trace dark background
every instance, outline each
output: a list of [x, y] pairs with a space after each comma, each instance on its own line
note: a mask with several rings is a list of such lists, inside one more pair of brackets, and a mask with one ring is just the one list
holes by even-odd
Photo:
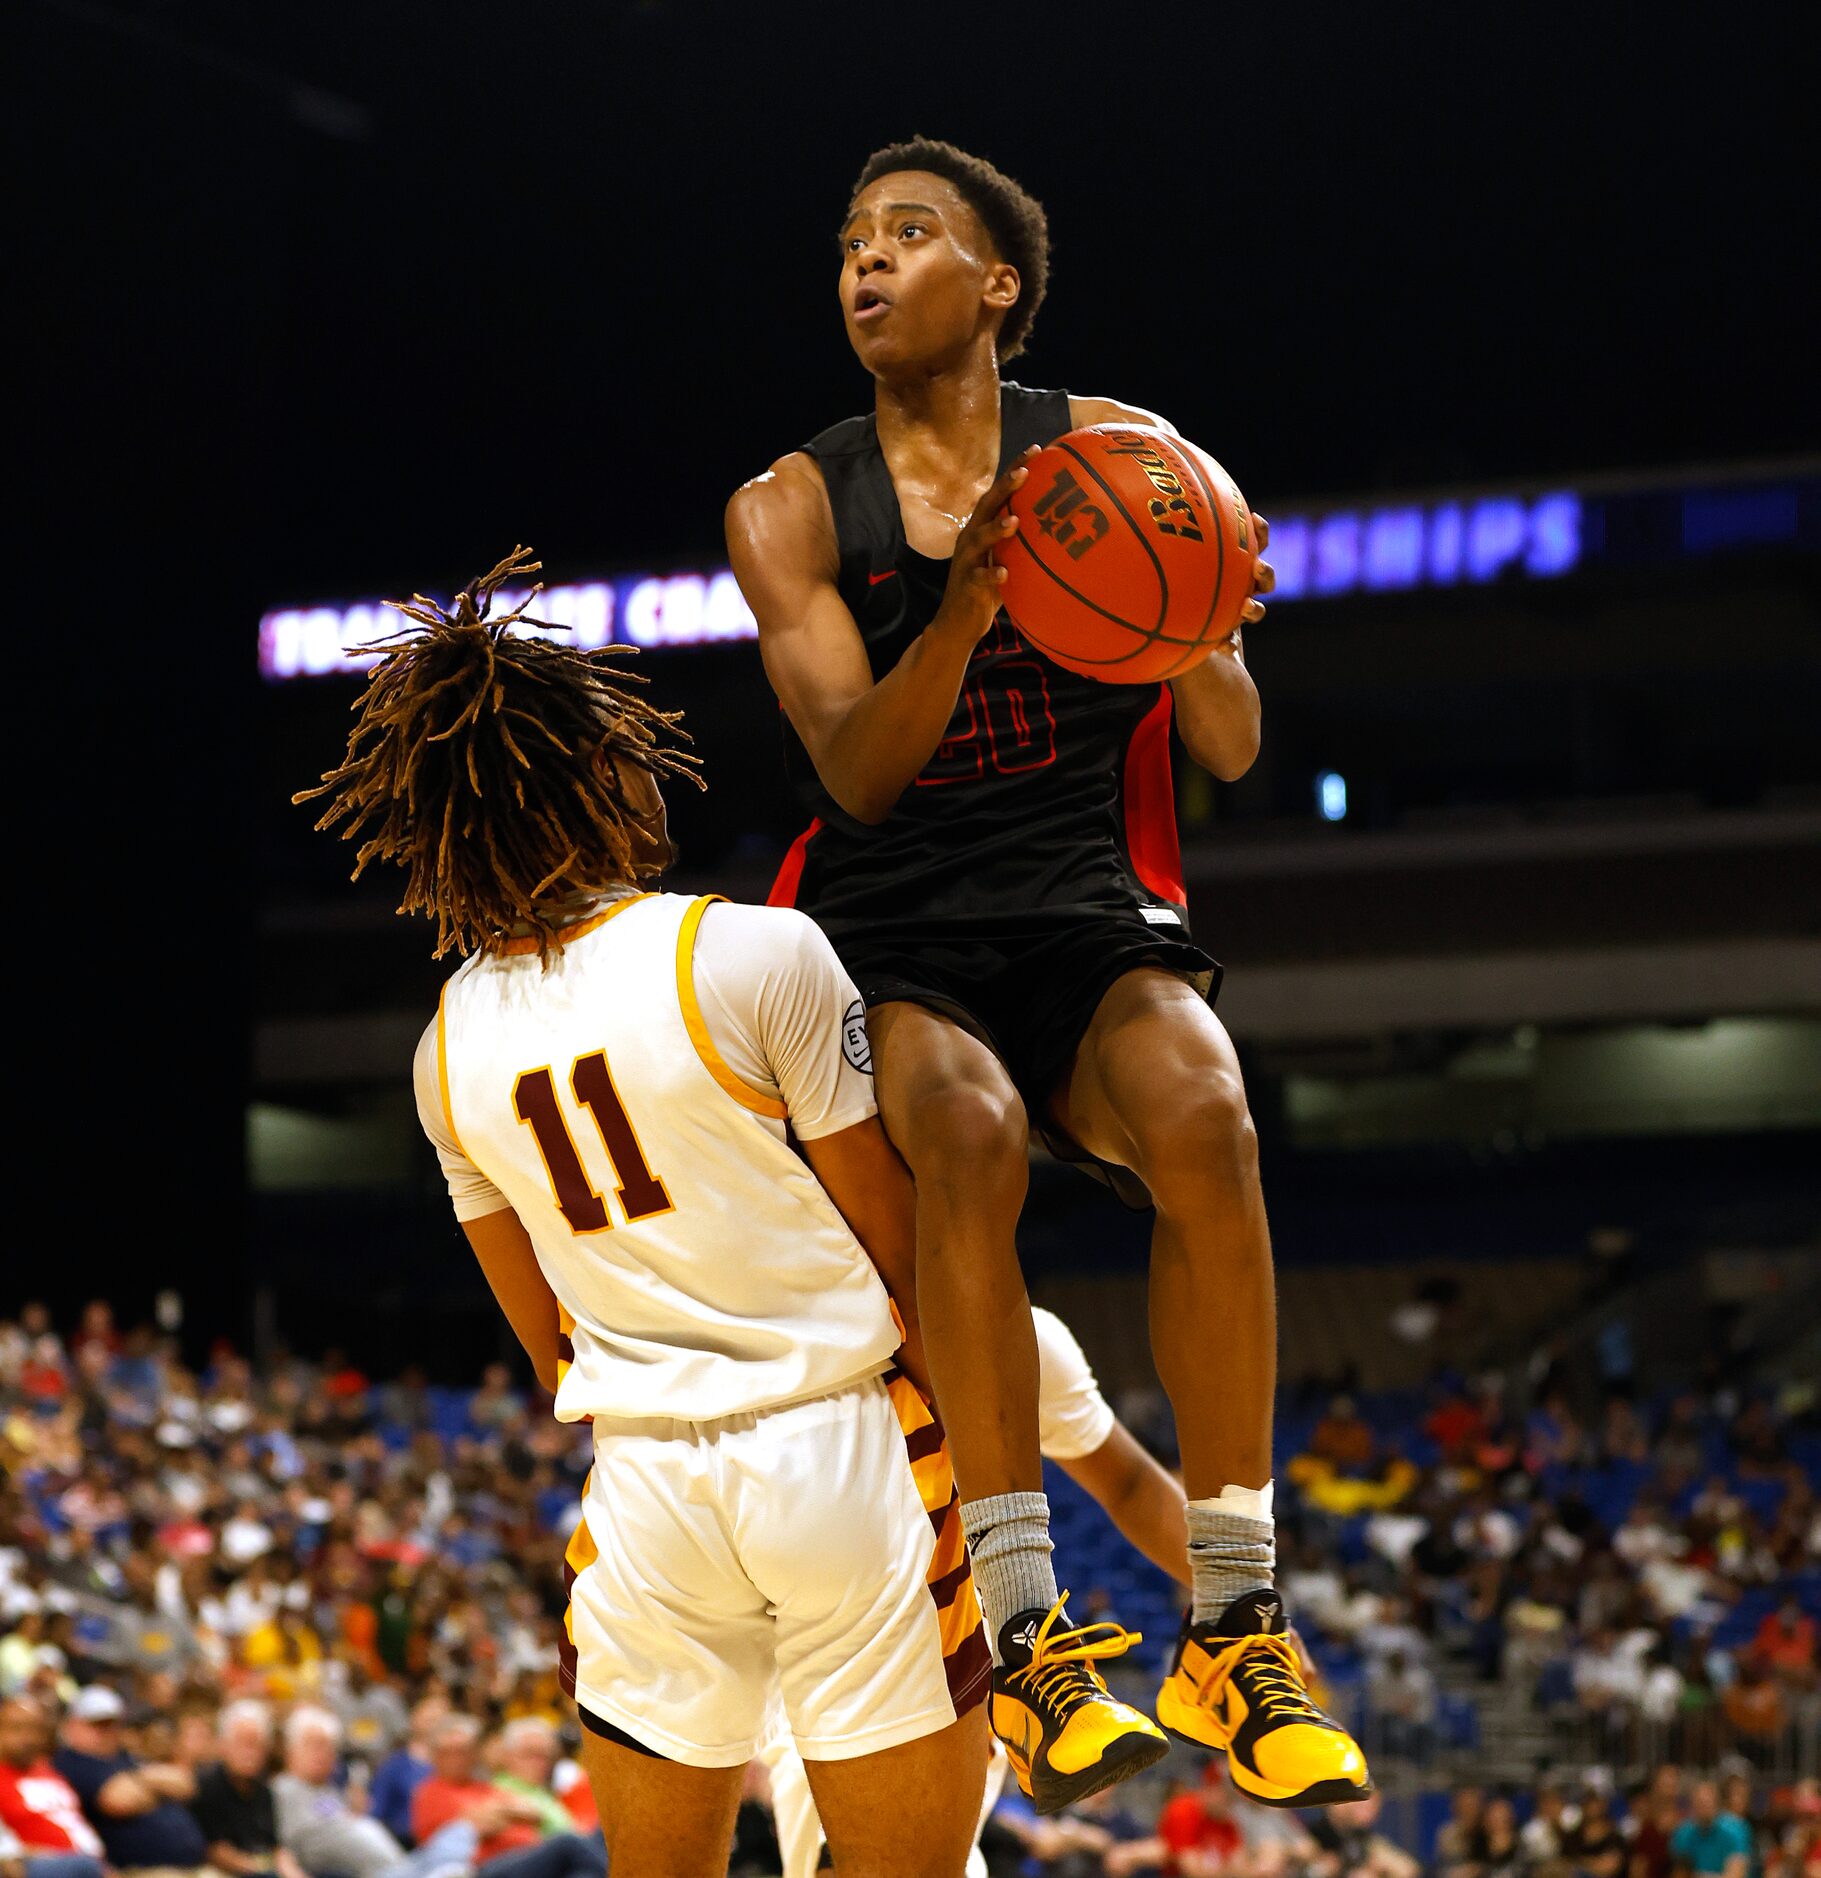
[[[1814, 446], [1813, 318], [1797, 282], [1813, 210], [1798, 203], [1799, 9], [1407, 6], [864, 8], [635, 4], [230, 6], [223, 0], [27, 0], [8, 111], [26, 207], [14, 263], [28, 479], [50, 522], [14, 562], [15, 633], [34, 675], [16, 695], [15, 867], [28, 903], [15, 1022], [46, 1158], [89, 1236], [82, 1261], [30, 1260], [35, 1284], [86, 1295], [108, 1265], [128, 1315], [152, 1277], [239, 1311], [248, 1237], [240, 1154], [257, 907], [292, 852], [274, 809], [336, 753], [349, 689], [318, 693], [293, 750], [253, 672], [253, 621], [274, 603], [451, 585], [525, 539], [554, 577], [717, 554], [720, 506], [735, 484], [869, 396], [836, 319], [834, 231], [852, 175], [873, 146], [921, 130], [995, 158], [1047, 203], [1055, 246], [1051, 297], [1014, 375], [1156, 407], [1235, 467], [1261, 511], [1285, 497], [1736, 459]], [[1523, 687], [1491, 711], [1521, 741]]]

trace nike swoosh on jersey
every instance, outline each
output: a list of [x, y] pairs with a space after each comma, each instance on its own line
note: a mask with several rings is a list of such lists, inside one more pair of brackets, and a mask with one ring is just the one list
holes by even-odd
[[875, 586], [897, 576], [897, 570], [893, 568], [880, 573], [869, 572], [868, 576], [869, 586]]

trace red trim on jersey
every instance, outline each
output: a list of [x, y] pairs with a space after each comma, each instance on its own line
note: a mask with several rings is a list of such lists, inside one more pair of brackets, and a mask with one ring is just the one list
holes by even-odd
[[795, 840], [786, 854], [768, 896], [767, 904], [773, 906], [794, 907], [801, 877], [805, 865], [807, 845], [824, 825], [816, 818]]
[[1166, 684], [1156, 704], [1137, 725], [1126, 750], [1123, 792], [1127, 844], [1135, 873], [1142, 884], [1161, 899], [1179, 907], [1187, 905], [1181, 863], [1170, 758], [1171, 692]]

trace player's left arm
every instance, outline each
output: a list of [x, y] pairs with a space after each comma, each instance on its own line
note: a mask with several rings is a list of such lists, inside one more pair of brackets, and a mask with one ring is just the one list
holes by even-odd
[[[1190, 756], [1222, 781], [1234, 781], [1245, 774], [1257, 757], [1260, 741], [1261, 711], [1256, 687], [1243, 661], [1243, 627], [1264, 618], [1264, 599], [1275, 587], [1275, 570], [1261, 558], [1256, 563], [1252, 598], [1247, 603], [1240, 625], [1201, 662], [1170, 683], [1174, 698], [1176, 728]], [[1177, 436], [1176, 428], [1158, 414], [1107, 399], [1071, 398], [1071, 422], [1077, 427], [1106, 423], [1140, 424]], [[1254, 512], [1252, 517], [1261, 556], [1268, 542], [1269, 524]]]
[[1100, 1388], [1087, 1357], [1070, 1328], [1050, 1310], [1033, 1306], [1032, 1316], [1039, 1354], [1039, 1433], [1043, 1456], [1060, 1466], [1101, 1505], [1126, 1540], [1170, 1575], [1186, 1582], [1187, 1539], [1184, 1489], [1117, 1419]]
[[926, 1397], [934, 1397], [924, 1356], [916, 1300], [915, 1192], [909, 1172], [875, 1115], [839, 1132], [801, 1143], [810, 1168], [873, 1263], [897, 1312], [904, 1338], [897, 1361]]
[[1189, 1580], [1184, 1489], [1121, 1423], [1115, 1422], [1105, 1441], [1092, 1454], [1056, 1462], [1099, 1503], [1128, 1542], [1169, 1575], [1185, 1585]]
[[715, 904], [703, 916], [693, 963], [697, 996], [725, 1061], [731, 1051], [765, 1082], [753, 1086], [781, 1098], [798, 1146], [820, 1184], [875, 1267], [896, 1311], [903, 1341], [897, 1361], [921, 1390], [931, 1395], [916, 1309], [915, 1196], [911, 1177], [878, 1118], [862, 1001], [824, 932], [805, 915], [792, 909]]

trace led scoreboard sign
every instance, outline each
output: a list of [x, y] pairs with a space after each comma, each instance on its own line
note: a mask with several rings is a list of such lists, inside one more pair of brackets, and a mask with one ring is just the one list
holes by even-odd
[[[1527, 494], [1468, 494], [1365, 506], [1324, 506], [1272, 515], [1269, 556], [1278, 574], [1272, 605], [1421, 590], [1442, 591], [1507, 582], [1551, 581], [1594, 567], [1633, 567], [1747, 549], [1821, 547], [1821, 463], [1803, 463], [1657, 483], [1609, 480]], [[730, 570], [713, 568], [662, 575], [632, 575], [549, 587], [538, 597], [537, 612], [568, 644], [591, 648], [617, 642], [650, 649], [698, 647], [754, 639], [757, 627]], [[259, 669], [271, 681], [361, 671], [375, 663], [374, 643], [406, 625], [397, 613], [375, 601], [275, 609], [259, 622]], [[526, 596], [501, 593], [497, 610], [506, 611]]]

